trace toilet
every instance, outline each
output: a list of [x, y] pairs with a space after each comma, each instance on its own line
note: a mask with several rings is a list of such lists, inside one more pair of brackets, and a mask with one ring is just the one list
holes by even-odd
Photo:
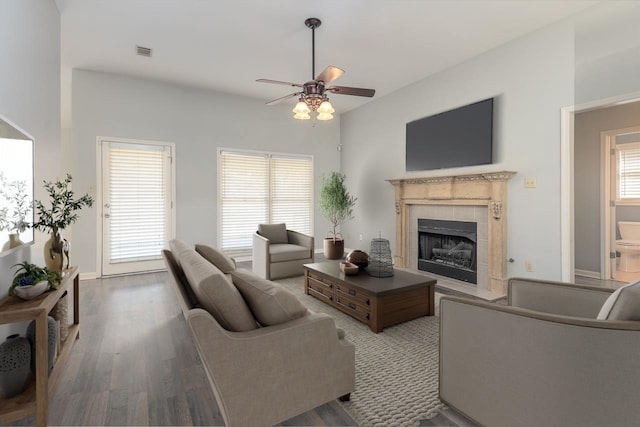
[[616, 251], [620, 253], [620, 261], [618, 266], [618, 270], [626, 272], [640, 272], [640, 222], [618, 221], [618, 227], [621, 238], [620, 240], [616, 240]]

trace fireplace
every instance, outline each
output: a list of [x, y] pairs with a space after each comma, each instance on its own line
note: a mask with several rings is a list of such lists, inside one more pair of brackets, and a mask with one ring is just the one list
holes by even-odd
[[[388, 181], [394, 186], [396, 221], [396, 243], [395, 266], [418, 270], [418, 219], [427, 218], [447, 221], [476, 222], [477, 227], [475, 261], [476, 277], [476, 290], [486, 290], [505, 295], [508, 279], [507, 270], [507, 201], [507, 182], [516, 172], [502, 171], [476, 174], [394, 179]], [[471, 279], [460, 279], [472, 283]], [[474, 240], [465, 235], [470, 241]]]
[[477, 284], [477, 222], [456, 221], [429, 219], [418, 219], [418, 269], [474, 284]]

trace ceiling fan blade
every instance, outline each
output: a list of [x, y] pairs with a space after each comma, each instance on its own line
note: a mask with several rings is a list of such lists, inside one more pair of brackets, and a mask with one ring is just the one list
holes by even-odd
[[302, 84], [287, 82], [275, 80], [265, 79], [257, 79], [256, 82], [270, 83], [284, 85], [295, 87], [302, 87]]
[[340, 68], [329, 65], [315, 78], [315, 81], [322, 81], [326, 85], [330, 83], [346, 72]]
[[331, 86], [325, 90], [336, 94], [349, 95], [368, 97], [373, 97], [375, 93], [375, 89], [357, 88], [353, 87], [337, 86]]
[[302, 93], [300, 92], [295, 92], [297, 93], [292, 93], [287, 95], [273, 100], [266, 103], [266, 105], [272, 105], [276, 104], [293, 97], [298, 96]]

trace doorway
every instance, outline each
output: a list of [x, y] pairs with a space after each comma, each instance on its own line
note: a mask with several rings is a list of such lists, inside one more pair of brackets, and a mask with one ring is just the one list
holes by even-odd
[[115, 138], [98, 138], [100, 173], [98, 191], [101, 223], [98, 228], [98, 263], [101, 267], [101, 276], [107, 276], [158, 270], [165, 268], [161, 251], [175, 234], [175, 208], [174, 197], [175, 189], [174, 144]]
[[[601, 133], [602, 149], [601, 157], [602, 161], [603, 196], [601, 202], [601, 210], [603, 217], [601, 246], [603, 250], [602, 257], [602, 265], [603, 279], [612, 279], [625, 282], [630, 282], [640, 279], [640, 244], [638, 244], [638, 256], [627, 253], [635, 251], [635, 244], [631, 241], [640, 240], [640, 235], [632, 234], [636, 223], [640, 226], [640, 126], [627, 128], [606, 131]], [[624, 249], [624, 255], [617, 247], [619, 241]]]

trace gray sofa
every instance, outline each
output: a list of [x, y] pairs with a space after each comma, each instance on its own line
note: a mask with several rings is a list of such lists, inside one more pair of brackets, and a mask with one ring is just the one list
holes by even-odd
[[631, 284], [613, 293], [612, 289], [596, 288], [556, 282], [524, 279], [510, 279], [508, 286], [508, 306], [443, 296], [440, 303], [440, 376], [439, 394], [442, 401], [480, 424], [490, 426], [639, 426], [640, 420], [638, 384], [640, 380], [640, 283]]
[[258, 231], [253, 234], [252, 257], [252, 263], [253, 271], [261, 277], [270, 280], [303, 275], [303, 264], [314, 262], [314, 238], [292, 230], [288, 230], [283, 222], [278, 224], [259, 224]]
[[235, 262], [216, 249], [205, 245], [196, 245], [196, 250], [177, 240], [171, 240], [171, 251], [163, 251], [173, 286], [214, 393], [221, 413], [227, 426], [271, 426], [338, 398], [346, 401], [355, 386], [355, 347], [344, 338], [344, 332], [336, 327], [332, 318], [327, 315], [312, 313], [303, 306], [294, 295], [277, 284], [260, 278], [248, 270], [236, 268]]

